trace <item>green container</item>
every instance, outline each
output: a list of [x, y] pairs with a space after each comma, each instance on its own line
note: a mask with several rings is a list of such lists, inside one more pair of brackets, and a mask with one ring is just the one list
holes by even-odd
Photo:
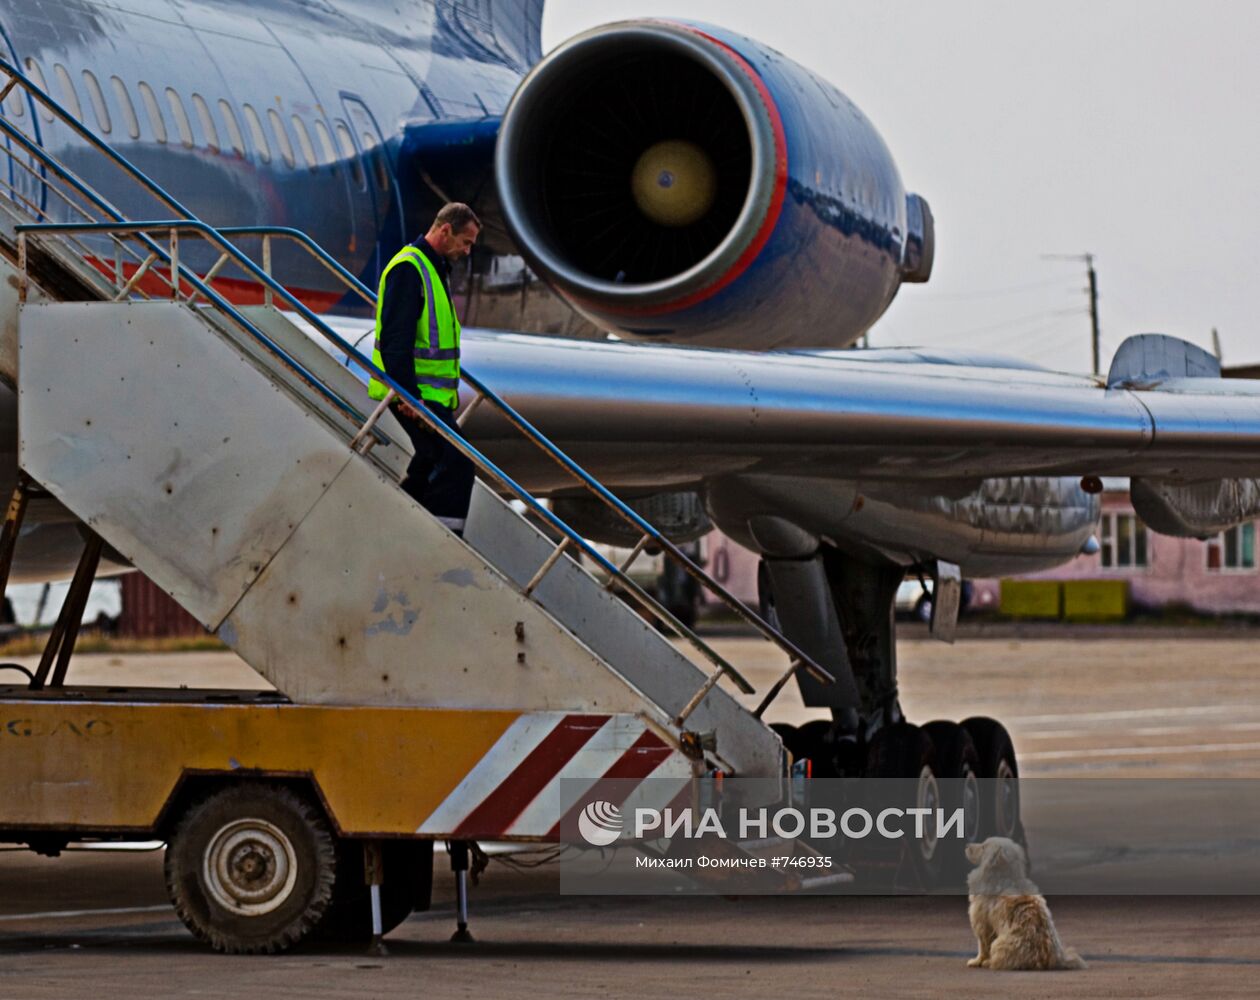
[[1002, 579], [1000, 594], [1000, 610], [1004, 615], [1015, 618], [1030, 618], [1059, 619], [1062, 615], [1062, 596], [1063, 586], [1059, 581]]
[[1118, 621], [1127, 618], [1129, 606], [1129, 580], [1075, 580], [1063, 582], [1063, 598], [1064, 618], [1070, 621]]

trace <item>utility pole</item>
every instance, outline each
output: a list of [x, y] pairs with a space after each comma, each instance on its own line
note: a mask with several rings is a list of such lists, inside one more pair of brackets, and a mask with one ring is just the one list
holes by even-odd
[[1091, 323], [1091, 342], [1093, 374], [1097, 376], [1101, 374], [1100, 344], [1100, 330], [1098, 308], [1097, 278], [1094, 266], [1094, 257], [1092, 253], [1070, 255], [1066, 254], [1041, 254], [1043, 260], [1083, 261], [1087, 268], [1089, 307]]
[[1096, 272], [1093, 263], [1093, 257], [1092, 253], [1085, 253], [1084, 258], [1087, 268], [1089, 288], [1091, 326], [1092, 332], [1092, 350], [1093, 372], [1096, 376], [1101, 374], [1100, 365], [1100, 337]]

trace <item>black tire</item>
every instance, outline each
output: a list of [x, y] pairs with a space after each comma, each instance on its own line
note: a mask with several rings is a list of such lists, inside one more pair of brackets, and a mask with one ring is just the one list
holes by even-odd
[[981, 841], [981, 791], [979, 754], [968, 731], [957, 723], [946, 721], [932, 721], [923, 726], [934, 746], [938, 778], [940, 782], [942, 806], [947, 816], [952, 816], [955, 810], [963, 809], [962, 838], [951, 835], [942, 842], [943, 861], [942, 877], [952, 882], [964, 876], [970, 866], [965, 855], [965, 846]]
[[[895, 804], [902, 808], [917, 807], [931, 809], [931, 819], [924, 824], [924, 837], [913, 837], [913, 827], [907, 827], [906, 839], [896, 841], [897, 845], [905, 844], [917, 876], [924, 887], [929, 889], [936, 886], [942, 874], [943, 860], [942, 843], [936, 835], [935, 817], [937, 808], [941, 807], [939, 786], [937, 778], [935, 749], [928, 732], [905, 721], [881, 728], [867, 746], [865, 777], [875, 779], [903, 779], [906, 783]], [[887, 805], [887, 803], [868, 803], [868, 808]]]
[[667, 606], [668, 610], [673, 614], [676, 619], [689, 629], [694, 629], [698, 619], [698, 609], [695, 603], [675, 603]]
[[1017, 763], [1013, 744], [1006, 729], [996, 720], [985, 717], [973, 717], [964, 720], [961, 724], [971, 737], [978, 754], [981, 783], [981, 818], [980, 835], [982, 839], [992, 836], [1007, 837], [1026, 847], [1026, 838], [1021, 818]]
[[274, 953], [288, 949], [306, 937], [324, 916], [332, 897], [336, 865], [335, 839], [321, 810], [309, 800], [283, 785], [256, 783], [225, 787], [191, 806], [180, 819], [168, 843], [165, 858], [166, 885], [177, 914], [194, 935], [218, 951], [237, 954]]
[[835, 766], [832, 743], [833, 723], [826, 720], [812, 720], [799, 727], [797, 731], [797, 743], [801, 756], [812, 761], [811, 773], [814, 778], [833, 778], [838, 776]]
[[[415, 909], [429, 909], [433, 870], [433, 841], [397, 841], [381, 842], [383, 879], [381, 890], [382, 934], [386, 934], [402, 923]], [[320, 939], [347, 943], [368, 942], [372, 937], [370, 891], [364, 879], [363, 845], [361, 841], [342, 840], [337, 843], [337, 872], [330, 904], [314, 935]]]

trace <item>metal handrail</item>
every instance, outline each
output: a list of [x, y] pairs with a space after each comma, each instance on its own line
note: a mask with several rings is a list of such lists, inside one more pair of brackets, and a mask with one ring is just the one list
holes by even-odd
[[[593, 476], [570, 458], [526, 419], [471, 372], [461, 367], [461, 378], [470, 384], [481, 397], [488, 400], [526, 437], [569, 472], [626, 521], [644, 533], [641, 544], [649, 540], [667, 552], [695, 578], [745, 621], [794, 658], [803, 661], [800, 665], [824, 683], [834, 682], [834, 677], [809, 657], [695, 564], [688, 556], [649, 522], [618, 498]], [[225, 234], [276, 237], [294, 241], [302, 246], [370, 305], [375, 306], [377, 295], [305, 233], [289, 227], [225, 227], [219, 231]]]
[[[619, 569], [485, 455], [431, 414], [420, 400], [408, 392], [327, 325], [299, 299], [205, 223], [195, 220], [165, 220], [145, 223], [31, 224], [15, 227], [21, 239], [30, 234], [60, 234], [97, 232], [146, 234], [153, 232], [196, 233], [232, 256], [237, 265], [268, 286], [366, 372], [388, 385], [395, 395], [416, 410], [431, 429], [448, 441], [482, 470], [497, 480], [551, 527], [576, 544], [604, 570], [621, 578], [621, 585], [644, 606], [658, 616], [718, 668], [718, 674], [727, 673], [745, 694], [756, 692], [740, 672], [654, 598]], [[181, 283], [185, 281], [220, 308], [248, 332], [328, 396], [335, 397], [335, 392], [320, 382], [192, 272], [176, 261]], [[348, 403], [342, 402], [340, 408], [357, 413]], [[683, 719], [696, 705], [689, 705]], [[384, 407], [379, 407], [374, 419]]]
[[[585, 552], [632, 596], [667, 623], [719, 668], [677, 716], [679, 725], [692, 712], [724, 672], [747, 694], [754, 690], [741, 674], [671, 613], [481, 453], [431, 415], [421, 403], [377, 368], [223, 235], [263, 235], [267, 259], [272, 235], [298, 242], [344, 283], [368, 302], [375, 303], [375, 294], [302, 231], [277, 227], [230, 227], [220, 231], [196, 219], [186, 207], [96, 136], [9, 63], [0, 58], [0, 68], [11, 77], [5, 92], [19, 85], [150, 194], [185, 218], [170, 222], [129, 224], [117, 209], [0, 115], [0, 129], [115, 222], [82, 225], [48, 224], [18, 227], [23, 241], [27, 232], [61, 233], [103, 231], [134, 233], [151, 252], [145, 267], [155, 258], [171, 265], [169, 283], [177, 300], [185, 280], [200, 294], [271, 351], [334, 406], [354, 419], [362, 419], [360, 412], [300, 364], [201, 278], [178, 261], [178, 233], [191, 231], [219, 247], [223, 255], [211, 271], [217, 270], [228, 256], [266, 288], [268, 302], [275, 292], [368, 374], [388, 385], [394, 396], [404, 399], [440, 435], [520, 498], [533, 512]], [[466, 370], [462, 376], [478, 393], [477, 403], [486, 398], [522, 433], [624, 519], [645, 533], [642, 541], [653, 540], [692, 576], [768, 639], [790, 654], [790, 666], [775, 690], [793, 673], [802, 667], [824, 682], [835, 679], [822, 667], [722, 587], [654, 527], [580, 467], [480, 380]], [[389, 441], [375, 426], [384, 404], [366, 420], [356, 440], [370, 432], [374, 441]], [[170, 254], [147, 235], [157, 229], [170, 232]]]

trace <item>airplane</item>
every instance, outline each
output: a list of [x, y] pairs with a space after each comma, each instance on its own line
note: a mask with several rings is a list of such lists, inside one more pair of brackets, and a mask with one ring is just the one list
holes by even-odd
[[[1014, 574], [1056, 565], [1095, 545], [1101, 476], [1131, 476], [1134, 507], [1153, 531], [1203, 537], [1260, 514], [1260, 423], [1260, 386], [1220, 380], [1217, 360], [1191, 344], [1152, 334], [1127, 341], [1104, 379], [1055, 373], [1023, 362], [959, 350], [851, 350], [906, 285], [929, 280], [936, 248], [928, 201], [905, 190], [892, 156], [873, 124], [832, 84], [759, 42], [719, 28], [666, 18], [623, 22], [585, 32], [541, 56], [542, 0], [401, 0], [387, 7], [364, 0], [0, 0], [0, 55], [212, 225], [285, 225], [304, 231], [368, 284], [448, 199], [469, 202], [485, 223], [476, 251], [455, 282], [467, 365], [575, 459], [680, 541], [715, 526], [761, 556], [763, 608], [791, 639], [838, 677], [830, 687], [799, 675], [804, 702], [830, 717], [781, 734], [795, 754], [813, 759], [816, 775], [867, 773], [872, 744], [894, 745], [908, 777], [929, 760], [941, 774], [1013, 780], [1019, 772], [1008, 732], [993, 719], [910, 725], [899, 708], [892, 600], [907, 571], [933, 580], [935, 632], [950, 635], [962, 576]], [[471, 439], [587, 537], [618, 543], [620, 527], [490, 415], [479, 413], [465, 427]], [[67, 573], [81, 547], [73, 517], [50, 500], [32, 507], [13, 579], [40, 580]], [[7, 120], [105, 191], [126, 215], [145, 207], [97, 170], [81, 139], [17, 91], [3, 103]], [[278, 252], [274, 273], [304, 301], [365, 343], [372, 321], [314, 261]], [[0, 490], [17, 475], [15, 388], [0, 388]], [[35, 176], [9, 168], [2, 190], [67, 221]], [[225, 275], [214, 286], [238, 302], [258, 301], [258, 286]], [[214, 260], [189, 246], [184, 259], [203, 272]], [[1011, 834], [1019, 822], [1009, 809], [991, 829]]]

